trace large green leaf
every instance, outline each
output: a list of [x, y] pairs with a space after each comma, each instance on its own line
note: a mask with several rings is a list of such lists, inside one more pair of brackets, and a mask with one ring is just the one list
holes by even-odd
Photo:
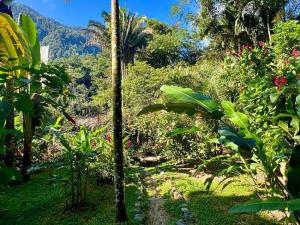
[[300, 93], [296, 98], [296, 103], [297, 101], [298, 106], [300, 106]]
[[164, 104], [157, 104], [148, 106], [139, 112], [138, 116], [148, 114], [154, 112], [161, 111], [163, 110], [168, 112], [183, 113], [184, 113], [191, 116], [197, 113], [197, 105], [188, 103], [168, 103]]
[[190, 128], [177, 128], [177, 129], [173, 131], [168, 133], [167, 136], [168, 137], [172, 137], [183, 134], [190, 134], [198, 131], [202, 131], [203, 129], [197, 127], [194, 127]]
[[232, 122], [240, 128], [243, 129], [247, 130], [249, 126], [249, 121], [248, 116], [240, 112], [236, 112], [235, 109], [235, 104], [232, 103], [228, 101], [224, 101], [221, 103], [225, 113], [231, 122]]
[[22, 14], [20, 14], [19, 21], [20, 26], [24, 33], [27, 41], [30, 48], [31, 53], [32, 57], [32, 68], [36, 68], [37, 69], [41, 62], [40, 45], [38, 38], [38, 34], [35, 23], [33, 21], [29, 16]]
[[219, 133], [221, 137], [224, 137], [231, 142], [232, 142], [236, 145], [242, 148], [242, 149], [246, 149], [251, 150], [256, 146], [256, 140], [251, 138], [245, 138], [231, 130], [226, 128], [222, 128], [218, 130], [218, 134]]
[[20, 14], [19, 19], [19, 25], [23, 31], [26, 39], [30, 48], [31, 48], [35, 45], [37, 38], [37, 33], [36, 26], [32, 19], [28, 16], [23, 14]]
[[276, 200], [265, 200], [267, 201], [259, 200], [252, 200], [242, 204], [237, 205], [233, 207], [228, 211], [231, 213], [253, 213], [263, 211], [285, 210], [287, 210], [291, 212], [293, 211], [300, 210], [300, 199], [297, 199], [288, 201]]
[[202, 95], [198, 92], [194, 92], [192, 89], [165, 85], [161, 87], [161, 91], [162, 91], [167, 94], [167, 96], [174, 100], [175, 102], [184, 103], [196, 104], [202, 107], [206, 110], [210, 112], [216, 111], [219, 110], [219, 104], [215, 101], [210, 98], [210, 97]]
[[19, 64], [19, 59], [22, 58], [22, 61], [27, 63], [29, 65], [31, 62], [31, 55], [29, 47], [23, 31], [21, 30], [15, 22], [9, 15], [4, 13], [0, 13], [0, 23], [1, 21], [0, 34], [1, 39], [0, 50], [1, 52], [5, 53], [6, 57], [7, 57], [6, 60], [9, 60], [13, 62], [14, 66], [20, 65]]
[[294, 136], [296, 136], [299, 132], [300, 128], [299, 127], [299, 118], [297, 116], [293, 116], [292, 118], [291, 125], [293, 127], [294, 131]]

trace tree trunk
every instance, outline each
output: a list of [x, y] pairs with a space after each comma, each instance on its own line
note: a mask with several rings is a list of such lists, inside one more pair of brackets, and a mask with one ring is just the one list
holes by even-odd
[[122, 86], [121, 63], [120, 38], [119, 15], [119, 0], [111, 0], [112, 14], [112, 65], [112, 76], [113, 98], [113, 125], [114, 137], [113, 144], [115, 160], [115, 183], [116, 217], [116, 222], [123, 222], [127, 221], [127, 216], [125, 202], [124, 179], [124, 159], [123, 154], [122, 131]]
[[32, 132], [33, 134], [32, 127], [32, 119], [30, 115], [26, 114], [24, 114], [23, 117], [23, 124], [24, 136], [23, 155], [22, 160], [21, 171], [23, 178], [24, 181], [28, 181], [30, 178], [29, 174], [28, 173], [28, 169], [31, 163], [31, 158], [32, 140]]
[[270, 10], [268, 7], [267, 20], [267, 30], [269, 41], [270, 47], [272, 44], [272, 38], [271, 33], [270, 22], [271, 24], [270, 17]]

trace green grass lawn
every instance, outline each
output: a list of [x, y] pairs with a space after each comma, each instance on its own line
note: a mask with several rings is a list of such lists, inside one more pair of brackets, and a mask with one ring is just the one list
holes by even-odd
[[[83, 225], [108, 225], [115, 224], [114, 220], [115, 216], [114, 201], [114, 189], [113, 185], [104, 185], [100, 186], [96, 185], [90, 185], [88, 189], [87, 202], [88, 202], [87, 207], [79, 211], [72, 212], [72, 211], [65, 210], [65, 201], [63, 188], [59, 185], [54, 185], [49, 182], [49, 172], [42, 172], [32, 176], [31, 181], [11, 188], [0, 190], [0, 224], [3, 225]], [[126, 187], [126, 201], [129, 218], [133, 219], [134, 209], [134, 204], [137, 198], [137, 187], [134, 183], [134, 173], [137, 171], [131, 170], [129, 176], [129, 183]], [[134, 224], [133, 222], [129, 222], [129, 224]]]
[[[158, 168], [152, 168], [153, 174], [152, 176], [158, 180], [159, 187], [163, 196], [168, 199], [166, 202], [165, 207], [170, 215], [171, 216], [170, 225], [175, 224], [175, 221], [181, 218], [180, 206], [182, 201], [172, 199], [170, 195], [171, 181], [175, 184], [177, 189], [184, 195], [196, 220], [194, 224], [195, 225], [256, 225], [279, 224], [266, 213], [254, 214], [229, 214], [227, 210], [236, 204], [244, 202], [248, 200], [252, 197], [254, 197], [254, 191], [251, 186], [247, 181], [247, 176], [236, 177], [239, 182], [230, 183], [223, 191], [221, 186], [218, 181], [214, 181], [211, 187], [210, 191], [206, 191], [205, 181], [206, 180], [192, 177], [185, 173], [176, 170], [178, 169], [167, 163]], [[163, 178], [159, 175], [160, 171], [165, 171]]]

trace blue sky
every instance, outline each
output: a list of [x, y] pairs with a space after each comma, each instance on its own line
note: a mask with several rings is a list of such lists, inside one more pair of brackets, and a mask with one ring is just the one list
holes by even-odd
[[[100, 20], [100, 15], [103, 10], [110, 11], [110, 0], [72, 0], [72, 2], [67, 4], [62, 0], [16, 0], [16, 2], [22, 3], [33, 8], [33, 9], [37, 11], [44, 16], [52, 18], [64, 24], [72, 26], [86, 26], [89, 20], [92, 19]], [[155, 18], [163, 21], [169, 23], [174, 23], [175, 19], [170, 16], [170, 10], [172, 5], [179, 1], [177, 0], [120, 0], [121, 6], [124, 6], [134, 12], [138, 12], [139, 15], [144, 15], [150, 18]]]

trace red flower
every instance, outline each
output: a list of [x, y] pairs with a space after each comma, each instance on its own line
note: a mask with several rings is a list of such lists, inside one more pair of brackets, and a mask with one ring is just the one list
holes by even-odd
[[130, 148], [132, 147], [132, 141], [129, 139], [127, 142], [127, 147]]
[[288, 84], [287, 80], [285, 76], [282, 76], [280, 79], [277, 75], [274, 80], [274, 85], [278, 88], [276, 89], [280, 90], [285, 86]]
[[261, 41], [259, 41], [258, 44], [259, 47], [264, 47], [265, 46], [265, 42]]
[[293, 49], [292, 54], [292, 56], [297, 57], [299, 56], [299, 50], [297, 49]]
[[274, 80], [274, 85], [277, 86], [280, 84], [280, 79], [277, 75]]
[[288, 84], [287, 80], [285, 76], [284, 75], [281, 79], [281, 84], [284, 86]]
[[107, 142], [111, 142], [111, 136], [110, 135], [106, 135], [106, 138], [105, 138]]

